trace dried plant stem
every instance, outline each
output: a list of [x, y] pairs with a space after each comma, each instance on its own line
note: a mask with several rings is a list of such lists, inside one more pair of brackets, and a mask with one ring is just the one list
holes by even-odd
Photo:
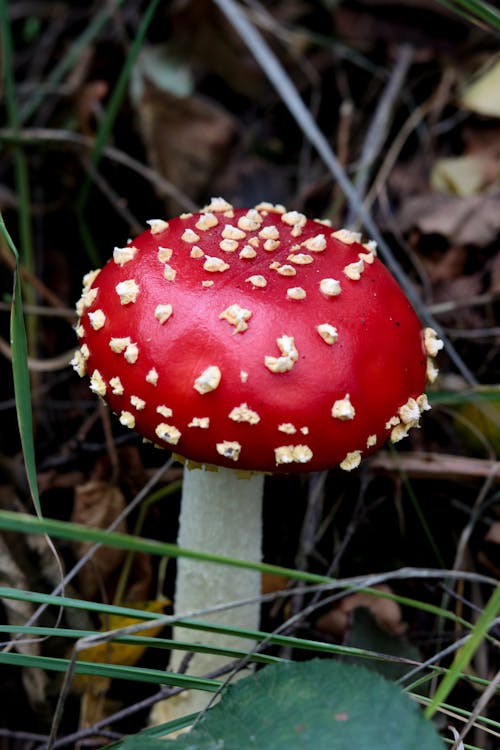
[[[196, 204], [184, 193], [154, 170], [135, 159], [123, 151], [111, 145], [105, 145], [102, 151], [102, 156], [133, 171], [151, 184], [161, 196], [166, 196], [176, 201], [185, 211], [193, 211], [197, 209]], [[79, 149], [88, 151], [94, 145], [94, 138], [66, 130], [47, 128], [25, 128], [18, 133], [8, 128], [0, 129], [0, 140], [16, 143], [61, 143]]]
[[[413, 59], [414, 51], [412, 45], [404, 44], [397, 49], [396, 61], [386, 86], [379, 100], [372, 119], [367, 128], [365, 141], [362, 148], [356, 177], [354, 183], [355, 189], [360, 201], [364, 200], [372, 168], [379, 154], [387, 135], [391, 116]], [[351, 204], [346, 223], [350, 226], [355, 224], [358, 214], [355, 206]]]

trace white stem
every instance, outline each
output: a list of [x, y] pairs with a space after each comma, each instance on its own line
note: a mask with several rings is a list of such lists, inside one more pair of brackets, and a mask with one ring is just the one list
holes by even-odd
[[[191, 468], [184, 473], [178, 544], [182, 547], [255, 562], [261, 561], [263, 475], [253, 475], [248, 478], [240, 478], [236, 471], [228, 469], [209, 471]], [[196, 611], [215, 605], [252, 597], [257, 599], [260, 594], [260, 576], [259, 572], [182, 558], [178, 558], [175, 604], [175, 614], [181, 614]], [[260, 619], [260, 606], [257, 600], [255, 604], [239, 607], [204, 616], [205, 620], [231, 626], [258, 629]], [[174, 639], [245, 650], [249, 650], [254, 643], [248, 639], [227, 636], [177, 627], [174, 630]], [[173, 711], [177, 716], [199, 710], [207, 704], [211, 694], [190, 690], [176, 710], [171, 699], [166, 702], [167, 713], [154, 712], [154, 722], [174, 719]], [[198, 675], [205, 674], [231, 661], [229, 657], [196, 653], [189, 664], [188, 673]], [[186, 652], [178, 651], [173, 653], [169, 669], [177, 670]]]

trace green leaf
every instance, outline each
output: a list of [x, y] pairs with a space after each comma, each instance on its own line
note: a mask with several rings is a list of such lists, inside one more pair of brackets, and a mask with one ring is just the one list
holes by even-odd
[[[412, 668], [404, 661], [412, 661], [418, 664], [421, 660], [421, 656], [417, 648], [404, 638], [393, 635], [382, 629], [377, 623], [375, 618], [366, 607], [359, 607], [354, 610], [352, 621], [352, 626], [346, 638], [346, 645], [363, 650], [385, 654], [391, 657], [386, 661], [378, 660], [364, 661], [363, 667], [377, 672], [388, 679], [395, 681], [404, 676]], [[360, 663], [359, 657], [350, 657], [349, 662], [354, 663]]]
[[37, 483], [37, 479], [31, 403], [31, 395], [28, 362], [28, 355], [26, 331], [24, 320], [19, 271], [19, 255], [0, 213], [0, 237], [13, 254], [16, 264], [13, 289], [10, 332], [12, 359], [12, 369], [16, 407], [19, 429], [28, 482], [37, 515], [40, 521], [42, 516]]
[[270, 666], [230, 687], [217, 705], [206, 714], [190, 733], [183, 735], [172, 743], [142, 735], [129, 738], [119, 746], [125, 750], [157, 750], [169, 748], [180, 750], [244, 750], [251, 748], [262, 750], [292, 750], [304, 748], [327, 748], [333, 750], [443, 750], [444, 745], [431, 724], [425, 720], [418, 706], [396, 686], [375, 673], [354, 666], [327, 660], [314, 660], [309, 662], [295, 663], [288, 662]]

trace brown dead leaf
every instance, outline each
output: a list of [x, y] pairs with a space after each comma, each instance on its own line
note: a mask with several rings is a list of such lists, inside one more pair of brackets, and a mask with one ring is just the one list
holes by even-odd
[[[75, 489], [75, 503], [71, 521], [96, 528], [103, 529], [108, 527], [125, 507], [125, 501], [122, 491], [116, 486], [102, 480], [93, 479]], [[80, 586], [81, 594], [84, 598], [93, 599], [101, 589], [111, 582], [126, 554], [124, 550], [115, 549], [103, 546], [96, 551], [91, 561], [84, 566], [80, 573]], [[76, 553], [79, 559], [90, 549], [91, 543], [83, 542], [76, 545]], [[115, 530], [121, 532], [127, 531], [123, 521]]]
[[95, 80], [88, 82], [79, 90], [75, 99], [75, 114], [81, 131], [86, 135], [91, 136], [95, 134], [96, 124], [102, 114], [103, 105], [102, 103], [108, 93], [108, 84], [103, 80]]
[[463, 152], [469, 154], [483, 154], [489, 157], [493, 167], [497, 173], [500, 160], [500, 127], [496, 124], [485, 125], [484, 121], [479, 125], [476, 121], [472, 120], [465, 124], [462, 132], [463, 144]]
[[[451, 300], [456, 300], [469, 299], [481, 293], [482, 289], [482, 274], [479, 272], [466, 275], [460, 275], [455, 278], [448, 279], [444, 278], [433, 288], [433, 301], [438, 305], [440, 302], [447, 303]], [[446, 314], [441, 317], [441, 323], [454, 328], [462, 328], [474, 329], [483, 327], [485, 323], [481, 311], [476, 307], [471, 306], [463, 308], [459, 308]]]
[[[82, 694], [80, 710], [80, 729], [86, 728], [93, 725], [108, 715], [110, 704], [108, 693], [112, 681], [109, 677], [90, 675], [76, 675], [73, 682], [74, 689]], [[131, 666], [136, 665], [147, 649], [147, 645], [135, 645], [111, 640], [83, 650], [78, 655], [78, 660], [96, 663]], [[141, 622], [138, 618], [110, 615], [102, 621], [101, 632], [114, 631]], [[162, 613], [170, 602], [162, 600], [144, 602], [136, 607], [149, 612]], [[152, 628], [134, 634], [138, 636], [153, 637], [160, 633], [163, 626]]]
[[[367, 608], [372, 614], [380, 628], [393, 635], [400, 636], [405, 632], [407, 626], [402, 620], [401, 608], [398, 603], [386, 598], [375, 596], [360, 592], [343, 598], [339, 605], [320, 617], [316, 623], [317, 629], [337, 638], [343, 638], [349, 626], [351, 613], [359, 607]], [[381, 592], [392, 593], [391, 588], [385, 585], [373, 586], [373, 589]]]
[[485, 537], [485, 541], [492, 542], [500, 545], [500, 521], [496, 521], [491, 524]]
[[[19, 544], [9, 544], [1, 535], [0, 540], [0, 584], [15, 588], [30, 590], [30, 585], [22, 567], [23, 559], [19, 552]], [[26, 667], [22, 671], [22, 679], [26, 694], [28, 703], [35, 712], [47, 711], [49, 707], [48, 696], [49, 679], [47, 673], [38, 668]], [[15, 632], [15, 625], [24, 625], [32, 614], [35, 608], [34, 604], [20, 600], [7, 599], [2, 599], [2, 604], [6, 620]], [[39, 640], [21, 639], [16, 641], [14, 648], [17, 652], [37, 657], [41, 652]]]
[[[158, 88], [144, 78], [144, 89], [137, 113], [141, 132], [147, 151], [150, 165], [183, 192], [197, 202], [210, 191], [210, 183], [227, 153], [236, 131], [235, 121], [227, 112], [213, 102], [196, 95], [179, 97]], [[167, 215], [178, 213], [179, 207], [172, 199], [167, 199]]]
[[334, 3], [336, 31], [339, 36], [348, 40], [351, 45], [365, 49], [370, 49], [376, 44], [382, 42], [393, 45], [396, 40], [400, 43], [410, 43], [415, 46], [415, 55], [419, 62], [424, 62], [431, 58], [434, 49], [450, 49], [457, 40], [460, 28], [453, 13], [441, 5], [430, 0], [407, 0], [402, 4], [393, 0], [363, 0], [357, 3]]
[[490, 526], [483, 540], [486, 544], [478, 551], [478, 559], [480, 563], [496, 577], [500, 577], [500, 547], [497, 548], [496, 545], [500, 545], [500, 521], [494, 521]]
[[490, 244], [496, 240], [500, 231], [500, 195], [451, 196], [435, 193], [410, 197], [404, 201], [399, 212], [398, 223], [404, 233], [416, 228], [424, 235], [435, 234], [443, 236], [452, 244], [482, 247]]
[[[230, 90], [254, 101], [260, 101], [268, 89], [265, 77], [245, 43], [222, 12], [218, 10], [212, 0], [196, 0], [196, 2], [183, 2], [170, 5], [177, 5], [171, 16], [173, 44], [178, 55], [196, 69], [202, 69], [222, 80]], [[273, 18], [277, 12], [276, 6], [273, 10]], [[296, 3], [287, 5], [295, 7]]]
[[[91, 687], [82, 694], [80, 705], [79, 729], [83, 730], [94, 725], [105, 717], [115, 712], [119, 707], [115, 701], [111, 701], [108, 696], [108, 692], [112, 681], [108, 678], [100, 676], [94, 676]], [[99, 737], [97, 735], [96, 739], [103, 746], [107, 741], [105, 736]]]
[[433, 284], [440, 282], [446, 282], [461, 276], [463, 272], [467, 258], [467, 250], [462, 246], [452, 246], [444, 252], [437, 253], [436, 255], [421, 255], [419, 259], [426, 271], [429, 281]]
[[153, 577], [153, 568], [150, 555], [138, 552], [134, 554], [129, 580], [128, 578], [125, 594], [125, 602], [134, 604], [139, 601], [143, 601], [147, 599], [150, 594]]
[[38, 485], [40, 494], [56, 489], [72, 489], [75, 487], [80, 485], [84, 480], [84, 474], [80, 471], [74, 471], [63, 473], [59, 472], [55, 469], [47, 469], [49, 470], [38, 472], [37, 475]]
[[127, 446], [121, 446], [118, 452], [119, 467], [120, 467], [119, 475], [120, 485], [127, 497], [133, 497], [142, 490], [147, 479], [141, 455], [137, 447], [133, 445]]
[[500, 252], [498, 252], [493, 259], [491, 268], [490, 281], [489, 292], [495, 295], [500, 293]]
[[[135, 446], [122, 446], [118, 452], [118, 478], [119, 486], [108, 478], [114, 473], [108, 456], [103, 456], [95, 465], [91, 480], [79, 485], [75, 493], [75, 500], [72, 520], [95, 528], [106, 529], [124, 509], [128, 500], [136, 496], [147, 481], [147, 477], [140, 453]], [[120, 583], [123, 588], [123, 598], [128, 602], [143, 601], [149, 599], [153, 572], [151, 558], [148, 554], [134, 553], [128, 567], [122, 569], [122, 563], [127, 555], [126, 551], [103, 547], [99, 549], [82, 571], [80, 577], [81, 593], [85, 596], [95, 596], [103, 587], [109, 597], [113, 598], [116, 593], [116, 585]], [[79, 557], [83, 556], [90, 545], [82, 544], [77, 546], [77, 553]], [[124, 532], [128, 530], [126, 524], [122, 523], [116, 530]], [[122, 574], [127, 574], [124, 580]]]

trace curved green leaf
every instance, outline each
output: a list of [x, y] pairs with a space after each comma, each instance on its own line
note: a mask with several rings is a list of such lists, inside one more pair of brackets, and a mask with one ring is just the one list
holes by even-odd
[[270, 666], [228, 688], [219, 704], [209, 711], [192, 731], [171, 742], [142, 735], [129, 738], [122, 745], [123, 750], [157, 750], [169, 748], [180, 750], [242, 750], [253, 748], [261, 750], [298, 750], [309, 748], [338, 750], [443, 750], [444, 744], [416, 704], [393, 684], [379, 675], [361, 668], [328, 660], [314, 660], [309, 662], [295, 663], [289, 662]]

